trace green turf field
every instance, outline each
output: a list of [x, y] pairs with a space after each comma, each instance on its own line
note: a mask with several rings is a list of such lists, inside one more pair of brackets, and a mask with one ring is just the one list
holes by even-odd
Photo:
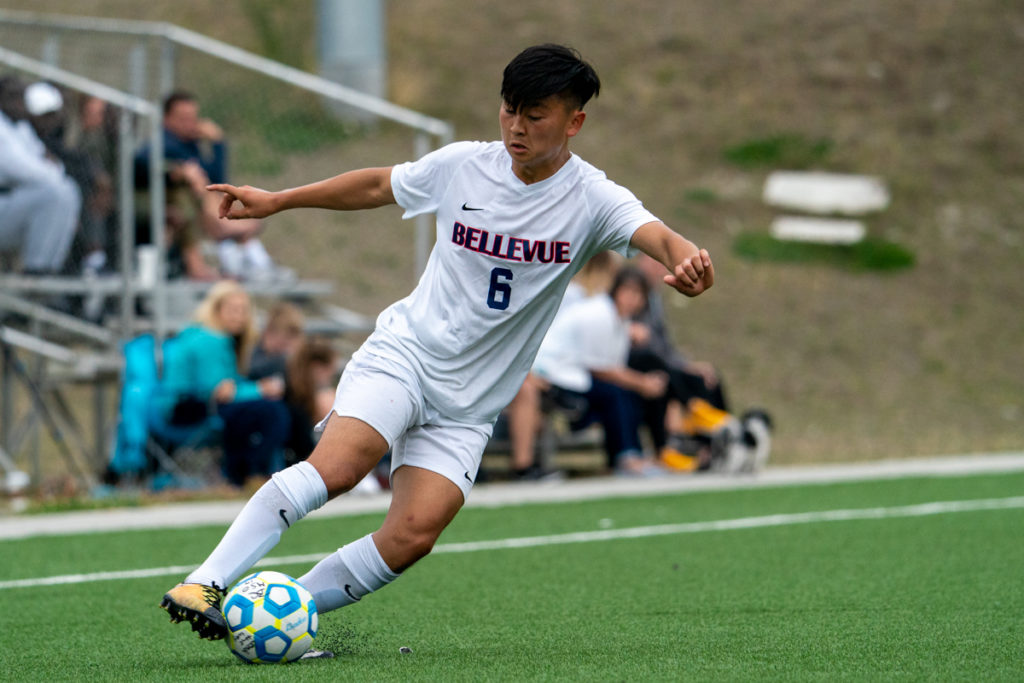
[[[1024, 473], [719, 491], [573, 503], [466, 509], [442, 538], [437, 551], [393, 585], [354, 606], [322, 617], [319, 646], [337, 649], [338, 659], [277, 667], [242, 665], [220, 644], [197, 640], [185, 625], [171, 626], [156, 603], [178, 575], [95, 581], [92, 573], [197, 564], [220, 536], [223, 527], [33, 538], [0, 543], [0, 680], [80, 680], [708, 680], [792, 679], [805, 680], [1023, 680], [1024, 664]], [[270, 558], [326, 552], [376, 527], [380, 515], [307, 520], [292, 529]], [[14, 580], [78, 574], [80, 583], [37, 586], [11, 585]], [[296, 576], [309, 564], [270, 564]], [[527, 547], [500, 547], [514, 537]], [[961, 506], [924, 506], [957, 500]], [[634, 538], [615, 537], [635, 528]]]

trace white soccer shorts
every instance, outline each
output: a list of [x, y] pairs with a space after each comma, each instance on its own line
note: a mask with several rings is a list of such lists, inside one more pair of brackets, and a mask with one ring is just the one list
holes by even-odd
[[[366, 423], [383, 436], [391, 449], [391, 476], [402, 465], [419, 467], [442, 475], [457, 485], [467, 499], [478, 472], [483, 451], [492, 433], [493, 424], [467, 424], [454, 421], [439, 414], [423, 397], [418, 378], [412, 370], [390, 360], [363, 352], [356, 354], [346, 366], [338, 385], [332, 412], [340, 416], [356, 418]], [[317, 426], [321, 430], [327, 418]]]

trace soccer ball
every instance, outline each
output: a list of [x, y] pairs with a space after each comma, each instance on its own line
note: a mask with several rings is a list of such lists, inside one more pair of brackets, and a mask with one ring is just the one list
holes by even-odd
[[292, 661], [303, 655], [311, 646], [318, 630], [318, 618], [315, 603], [309, 591], [291, 577], [277, 571], [260, 571], [243, 579], [225, 595], [222, 609], [228, 628], [226, 642], [235, 655], [247, 662], [267, 663]]

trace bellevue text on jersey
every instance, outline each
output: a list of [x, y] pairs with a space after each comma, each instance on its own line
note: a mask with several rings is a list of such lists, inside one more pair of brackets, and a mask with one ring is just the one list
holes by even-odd
[[571, 263], [570, 249], [571, 243], [567, 241], [557, 241], [535, 240], [513, 237], [498, 233], [492, 234], [486, 230], [465, 225], [456, 221], [452, 232], [452, 242], [469, 250], [511, 261], [523, 262], [558, 263]]

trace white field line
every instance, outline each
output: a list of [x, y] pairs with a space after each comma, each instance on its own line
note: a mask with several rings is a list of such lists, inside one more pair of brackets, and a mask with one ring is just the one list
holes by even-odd
[[[705, 532], [775, 527], [825, 522], [921, 517], [964, 512], [1016, 509], [1024, 508], [1024, 496], [1005, 498], [935, 502], [905, 506], [831, 510], [801, 513], [781, 514], [711, 521], [658, 525], [483, 541], [441, 544], [432, 549], [434, 554], [459, 553], [558, 545]], [[102, 572], [0, 581], [0, 590], [5, 589], [72, 584], [186, 574], [195, 567], [179, 565], [135, 570]], [[256, 563], [256, 567], [301, 564], [317, 562], [330, 553], [318, 553], [264, 558]]]
[[[770, 467], [752, 477], [707, 473], [696, 476], [674, 476], [655, 478], [598, 477], [575, 479], [555, 484], [485, 483], [475, 487], [466, 503], [466, 507], [488, 507], [679, 494], [900, 479], [910, 477], [956, 477], [1024, 471], [1024, 452], [901, 459], [856, 463], [802, 466]], [[35, 515], [0, 516], [0, 541], [51, 535], [67, 535], [116, 531], [227, 525], [238, 515], [246, 501], [233, 500], [156, 505], [137, 508], [116, 508]], [[336, 498], [310, 514], [311, 519], [386, 512], [390, 502], [390, 492], [366, 496], [346, 495]]]

